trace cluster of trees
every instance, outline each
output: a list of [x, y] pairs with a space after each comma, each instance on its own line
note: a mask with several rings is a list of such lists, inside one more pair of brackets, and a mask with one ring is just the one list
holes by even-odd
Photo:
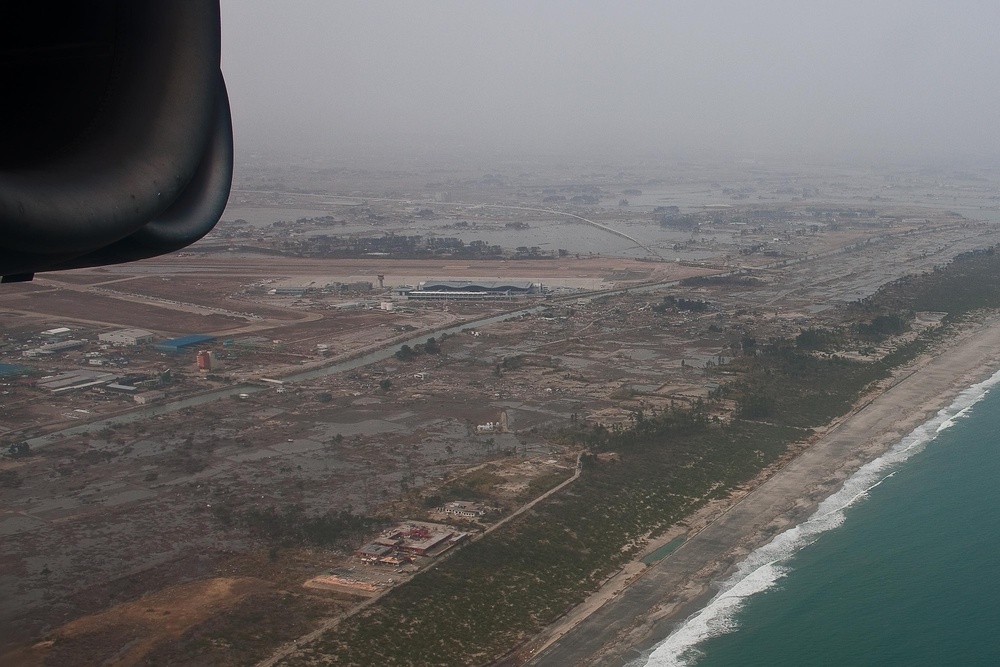
[[680, 406], [674, 403], [667, 409], [660, 411], [652, 410], [648, 413], [642, 409], [631, 412], [629, 424], [615, 423], [609, 427], [600, 423], [590, 426], [578, 425], [566, 431], [563, 436], [573, 442], [583, 445], [592, 452], [611, 451], [622, 451], [640, 448], [652, 442], [665, 442], [673, 438], [696, 431], [705, 429], [711, 422], [708, 415], [707, 405], [702, 399], [698, 399], [689, 406]]
[[408, 361], [413, 359], [422, 354], [439, 354], [441, 350], [439, 342], [433, 337], [429, 337], [424, 344], [418, 344], [412, 347], [405, 344], [394, 354], [395, 358], [401, 361]]
[[[839, 333], [816, 330], [800, 339], [759, 342], [747, 332], [739, 345], [749, 353], [735, 358], [728, 368], [739, 380], [723, 385], [716, 395], [736, 401], [736, 420], [717, 424], [709, 417], [713, 404], [700, 402], [649, 414], [638, 410], [628, 424], [614, 426], [573, 424], [562, 436], [587, 447], [583, 473], [576, 482], [504, 527], [456, 552], [446, 567], [434, 568], [394, 591], [363, 613], [347, 619], [304, 651], [306, 659], [333, 660], [338, 664], [467, 664], [470, 655], [483, 664], [501, 657], [526, 636], [538, 631], [585, 597], [635, 553], [645, 536], [657, 534], [708, 500], [721, 497], [759, 473], [814, 427], [846, 412], [868, 384], [919, 352], [920, 341], [905, 344], [881, 361], [854, 361], [808, 352]], [[986, 253], [956, 262], [941, 271], [887, 287], [861, 306], [864, 318], [875, 332], [898, 328], [898, 320], [873, 321], [880, 316], [905, 315], [912, 310], [945, 310], [956, 315], [986, 306], [1000, 307], [1000, 263]], [[618, 457], [599, 457], [604, 452], [618, 452]], [[842, 335], [860, 335], [853, 329]]]
[[795, 346], [799, 349], [809, 351], [821, 351], [828, 350], [843, 343], [845, 337], [842, 331], [818, 328], [809, 328], [799, 333], [795, 340]]
[[699, 228], [702, 220], [697, 216], [689, 214], [671, 214], [660, 216], [659, 223], [661, 227], [689, 231], [693, 231]]
[[28, 442], [25, 441], [6, 443], [7, 454], [12, 457], [22, 457], [30, 454], [31, 448]]
[[901, 314], [917, 311], [930, 311], [945, 312], [949, 314], [945, 319], [946, 323], [954, 321], [966, 313], [977, 309], [1000, 307], [1000, 257], [995, 246], [959, 254], [949, 265], [935, 267], [934, 271], [916, 275], [906, 276], [884, 286], [875, 294], [852, 303], [854, 309], [865, 315], [884, 314]]
[[350, 509], [310, 517], [302, 505], [294, 504], [280, 509], [274, 506], [256, 507], [239, 510], [227, 505], [218, 505], [213, 508], [214, 517], [226, 528], [242, 530], [251, 536], [273, 545], [285, 547], [298, 546], [328, 547], [351, 541], [357, 537], [388, 526], [391, 522], [385, 517], [367, 517], [354, 514]]
[[[816, 427], [847, 411], [854, 400], [871, 381], [884, 377], [888, 370], [885, 364], [849, 360], [836, 355], [818, 356], [798, 345], [798, 339], [773, 338], [761, 344], [744, 334], [743, 346], [746, 354], [733, 360], [729, 365], [729, 371], [738, 373], [738, 379], [721, 387], [718, 395], [735, 400], [735, 418], [750, 420], [766, 420], [783, 425], [805, 428]], [[754, 342], [748, 350], [749, 341]]]
[[547, 368], [560, 368], [562, 361], [558, 358], [540, 354], [520, 354], [514, 355], [506, 356], [494, 366], [494, 375], [500, 377], [505, 371], [514, 371], [523, 367], [528, 366]]
[[496, 369], [498, 372], [516, 370], [524, 365], [524, 355], [516, 355], [512, 356], [505, 356], [497, 365]]
[[530, 247], [524, 246], [520, 246], [515, 249], [514, 258], [519, 259], [545, 259], [568, 256], [569, 252], [565, 249], [558, 249], [550, 251], [543, 251], [540, 247], [534, 246]]
[[744, 392], [736, 402], [735, 415], [738, 419], [753, 420], [759, 420], [768, 418], [773, 414], [776, 402], [775, 398], [767, 393], [763, 388], [753, 388], [752, 390]]
[[878, 315], [869, 321], [856, 323], [854, 328], [856, 333], [863, 338], [871, 340], [883, 340], [887, 337], [903, 333], [908, 329], [909, 321], [913, 316], [912, 312], [908, 317], [901, 314]]
[[284, 250], [307, 256], [340, 257], [352, 257], [374, 253], [378, 253], [403, 258], [425, 258], [439, 256], [444, 256], [468, 259], [500, 257], [505, 253], [500, 245], [490, 245], [481, 240], [474, 240], [466, 244], [462, 239], [451, 237], [427, 237], [419, 235], [398, 235], [390, 233], [380, 237], [367, 237], [318, 235], [295, 241], [291, 240], [285, 241], [282, 246]]
[[447, 483], [441, 486], [436, 494], [424, 498], [427, 506], [438, 506], [448, 501], [461, 500], [494, 501], [494, 491], [496, 487], [507, 482], [506, 478], [488, 468], [474, 471]]
[[[572, 486], [534, 507], [532, 512], [454, 553], [446, 567], [434, 568], [393, 591], [362, 614], [347, 619], [304, 651], [306, 660], [336, 656], [335, 664], [468, 664], [472, 655], [478, 664], [496, 660], [517, 643], [559, 617], [633, 557], [650, 533], [655, 535], [711, 498], [724, 496], [733, 485], [746, 481], [779, 455], [798, 432], [765, 424], [741, 422], [730, 427], [709, 423], [704, 403], [652, 413], [635, 412], [631, 426], [576, 428], [564, 435], [592, 445], [592, 455], [582, 457], [583, 473]], [[602, 451], [616, 451], [616, 457], [598, 457]]]

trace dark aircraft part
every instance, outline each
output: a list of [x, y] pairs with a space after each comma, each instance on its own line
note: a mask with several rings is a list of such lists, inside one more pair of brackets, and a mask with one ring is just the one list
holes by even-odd
[[0, 78], [5, 90], [0, 102], [0, 271], [4, 283], [30, 278], [31, 273], [121, 263], [173, 252], [198, 240], [213, 228], [224, 210], [231, 184], [233, 157], [232, 130], [228, 98], [220, 69], [220, 15], [217, 1], [110, 0], [46, 2], [42, 0], [0, 10]]

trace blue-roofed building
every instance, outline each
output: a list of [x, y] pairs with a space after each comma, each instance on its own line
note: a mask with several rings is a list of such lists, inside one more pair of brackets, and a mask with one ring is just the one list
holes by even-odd
[[24, 374], [30, 371], [30, 367], [23, 366], [14, 364], [0, 363], [0, 377], [15, 376]]
[[208, 342], [214, 341], [216, 338], [210, 335], [190, 335], [183, 337], [164, 341], [154, 344], [153, 348], [158, 351], [169, 353], [178, 353], [183, 349], [201, 345]]

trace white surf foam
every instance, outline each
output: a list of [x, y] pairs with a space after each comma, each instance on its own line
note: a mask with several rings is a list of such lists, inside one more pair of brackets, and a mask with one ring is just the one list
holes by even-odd
[[737, 571], [722, 583], [719, 591], [703, 609], [690, 617], [647, 655], [629, 663], [629, 667], [688, 667], [695, 664], [701, 655], [698, 645], [710, 638], [735, 631], [738, 627], [736, 617], [746, 598], [771, 588], [789, 571], [785, 563], [799, 550], [815, 541], [820, 535], [841, 525], [845, 519], [844, 510], [867, 496], [870, 491], [896, 473], [885, 470], [899, 465], [921, 450], [939, 433], [955, 424], [1000, 381], [1000, 370], [991, 377], [965, 390], [949, 405], [905, 437], [882, 456], [859, 469], [838, 491], [823, 501], [806, 521], [779, 534], [770, 542], [751, 553], [738, 567]]

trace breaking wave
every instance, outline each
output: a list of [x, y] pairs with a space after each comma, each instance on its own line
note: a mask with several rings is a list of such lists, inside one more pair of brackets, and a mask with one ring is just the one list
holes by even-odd
[[817, 540], [820, 535], [841, 525], [845, 519], [844, 510], [866, 497], [870, 491], [896, 473], [889, 471], [920, 451], [941, 432], [955, 424], [1000, 381], [1000, 370], [988, 379], [966, 389], [947, 407], [903, 438], [882, 456], [861, 467], [838, 491], [823, 501], [806, 521], [782, 532], [769, 543], [758, 548], [739, 564], [737, 571], [721, 583], [719, 591], [704, 608], [690, 617], [644, 657], [630, 662], [628, 667], [691, 667], [703, 654], [696, 648], [705, 640], [735, 631], [738, 627], [736, 617], [746, 598], [772, 588], [790, 570], [786, 563], [798, 551]]

